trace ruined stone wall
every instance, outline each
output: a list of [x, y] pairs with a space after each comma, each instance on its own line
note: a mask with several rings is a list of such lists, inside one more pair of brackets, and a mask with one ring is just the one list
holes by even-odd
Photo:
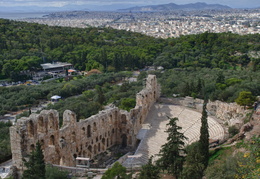
[[[209, 101], [207, 105], [207, 109], [210, 114], [217, 117], [219, 119], [231, 126], [234, 125], [239, 125], [243, 123], [243, 118], [245, 118], [246, 114], [250, 112], [250, 111], [239, 105], [235, 103], [229, 103], [218, 101]], [[202, 111], [203, 103], [204, 101], [200, 99], [195, 99], [191, 97], [185, 97], [184, 99], [180, 99], [179, 101], [181, 105], [196, 109], [200, 111]]]
[[207, 104], [207, 109], [211, 114], [215, 116], [219, 119], [225, 122], [230, 126], [243, 124], [243, 121], [242, 121], [250, 111], [239, 105], [235, 103], [227, 103], [219, 101], [210, 102]]
[[111, 108], [101, 111], [97, 114], [78, 122], [75, 113], [68, 110], [64, 111], [63, 118], [63, 126], [59, 129], [59, 113], [55, 110], [44, 110], [39, 114], [33, 114], [29, 117], [19, 119], [16, 124], [10, 128], [11, 147], [13, 159], [13, 165], [19, 169], [23, 168], [22, 158], [26, 158], [31, 151], [35, 148], [37, 140], [41, 143], [44, 154], [45, 160], [48, 164], [49, 163], [67, 166], [75, 166], [76, 162], [75, 159], [77, 156], [93, 158], [96, 155], [103, 152], [108, 148], [114, 145], [119, 145], [132, 147], [136, 147], [136, 136], [142, 125], [142, 124], [146, 117], [150, 108], [160, 95], [159, 89], [155, 75], [149, 75], [146, 80], [146, 84], [144, 89], [136, 95], [136, 107], [129, 112], [116, 108], [118, 107]]

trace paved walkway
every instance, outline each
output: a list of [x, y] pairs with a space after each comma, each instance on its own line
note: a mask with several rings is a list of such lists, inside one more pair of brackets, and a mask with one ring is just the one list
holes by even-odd
[[[200, 119], [201, 117], [201, 113], [192, 110], [182, 106], [177, 105], [173, 105], [161, 104], [155, 103], [157, 104], [153, 105], [143, 125], [142, 134], [145, 130], [145, 134], [139, 136], [144, 136], [140, 143], [138, 148], [136, 151], [134, 156], [128, 158], [123, 164], [124, 166], [129, 167], [137, 167], [147, 163], [150, 156], [158, 154], [162, 145], [166, 143], [166, 139], [168, 135], [165, 131], [166, 129], [166, 124], [170, 121], [166, 116], [173, 117], [178, 117], [179, 121], [178, 120], [177, 125], [182, 127], [182, 130], [181, 130], [188, 139], [185, 144], [190, 144], [198, 140], [200, 135], [200, 129], [201, 123]], [[210, 139], [220, 139], [220, 140], [224, 138], [224, 130], [220, 124], [216, 122], [213, 118], [209, 117], [208, 116], [208, 120]]]

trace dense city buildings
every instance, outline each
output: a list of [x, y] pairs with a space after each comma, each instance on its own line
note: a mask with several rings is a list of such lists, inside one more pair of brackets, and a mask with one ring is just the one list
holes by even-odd
[[142, 33], [151, 36], [164, 38], [173, 37], [177, 37], [181, 35], [196, 34], [202, 33], [206, 31], [217, 33], [226, 32], [230, 32], [240, 34], [254, 34], [260, 32], [260, 9], [230, 9], [226, 10], [208, 10], [186, 11], [182, 11], [154, 12], [101, 12], [74, 11], [72, 12], [59, 12], [50, 14], [42, 18], [37, 18], [23, 19], [22, 21], [32, 22], [54, 26], [64, 26], [85, 28], [88, 27], [108, 27]]

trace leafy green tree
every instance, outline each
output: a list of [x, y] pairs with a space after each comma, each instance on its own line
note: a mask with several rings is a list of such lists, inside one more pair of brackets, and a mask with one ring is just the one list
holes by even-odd
[[249, 106], [253, 104], [255, 100], [255, 98], [250, 91], [241, 91], [239, 94], [238, 98], [235, 100], [236, 103], [242, 106]]
[[145, 165], [143, 165], [139, 175], [138, 179], [156, 179], [160, 178], [160, 171], [159, 167], [153, 164], [152, 161], [153, 155], [150, 159], [149, 157], [148, 163]]
[[24, 163], [27, 169], [24, 172], [22, 178], [25, 179], [45, 179], [45, 171], [46, 173], [45, 166], [44, 157], [43, 153], [41, 149], [41, 146], [39, 142], [37, 142], [36, 147], [36, 149], [32, 151], [30, 156], [29, 157], [29, 161], [25, 161], [25, 163]]
[[122, 109], [129, 111], [130, 111], [130, 109], [134, 108], [136, 104], [136, 102], [134, 98], [125, 98], [123, 99], [122, 99], [119, 107]]
[[200, 150], [200, 154], [202, 157], [202, 164], [203, 164], [205, 168], [204, 169], [207, 167], [209, 158], [209, 139], [208, 124], [207, 119], [208, 115], [207, 114], [206, 107], [207, 103], [205, 102], [204, 101], [202, 115], [201, 120], [200, 137], [199, 144]]
[[201, 179], [203, 176], [203, 172], [205, 168], [204, 164], [202, 163], [203, 157], [202, 155], [201, 155], [199, 142], [196, 142], [186, 147], [187, 153], [187, 155], [185, 159], [185, 163], [183, 172], [182, 177], [184, 179]]
[[158, 166], [162, 169], [173, 175], [178, 179], [182, 172], [183, 166], [183, 165], [185, 158], [184, 156], [186, 152], [184, 148], [185, 143], [184, 142], [187, 138], [180, 131], [182, 128], [177, 125], [178, 118], [167, 118], [171, 121], [166, 125], [170, 127], [165, 131], [168, 133], [167, 141], [162, 147], [158, 155], [160, 157], [157, 161]]
[[126, 168], [122, 166], [119, 162], [117, 162], [111, 167], [113, 168], [110, 168], [106, 171], [102, 177], [102, 179], [116, 179], [114, 178], [121, 179], [130, 179], [131, 177], [131, 176], [126, 174]]
[[102, 105], [105, 101], [105, 97], [101, 86], [97, 85], [96, 85], [95, 89], [97, 93], [96, 101], [100, 104]]

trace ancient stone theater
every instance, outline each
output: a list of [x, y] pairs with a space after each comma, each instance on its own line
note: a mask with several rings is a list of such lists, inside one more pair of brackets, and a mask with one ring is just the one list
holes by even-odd
[[39, 113], [41, 114], [32, 114], [27, 118], [24, 117], [18, 120], [16, 124], [10, 128], [11, 147], [13, 160], [13, 165], [19, 169], [23, 169], [23, 158], [26, 158], [35, 147], [38, 141], [41, 143], [46, 163], [55, 164], [65, 166], [76, 166], [76, 157], [88, 157], [91, 159], [95, 156], [105, 151], [110, 147], [114, 145], [120, 145], [135, 148], [137, 140], [136, 135], [141, 128], [150, 108], [159, 97], [160, 94], [155, 75], [148, 75], [146, 80], [144, 89], [136, 95], [136, 106], [128, 112], [115, 107], [109, 107], [95, 115], [77, 122], [77, 118], [74, 112], [67, 110], [63, 113], [63, 123], [61, 127], [59, 127], [59, 113], [55, 110], [44, 110]]

